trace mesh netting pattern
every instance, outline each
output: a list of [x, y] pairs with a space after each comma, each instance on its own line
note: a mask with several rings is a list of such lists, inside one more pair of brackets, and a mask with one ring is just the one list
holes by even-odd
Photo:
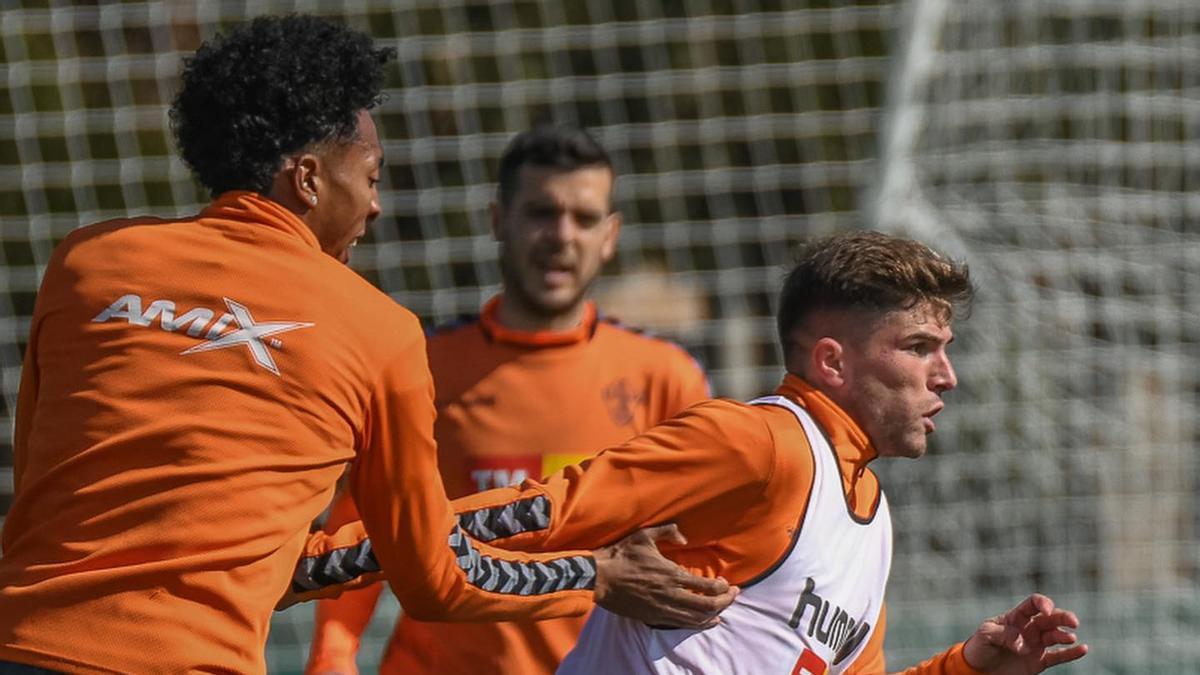
[[[587, 126], [613, 156], [619, 175], [617, 201], [626, 218], [618, 259], [596, 290], [608, 312], [672, 335], [699, 353], [719, 394], [746, 398], [773, 387], [781, 372], [773, 335], [774, 296], [793, 242], [801, 237], [867, 226], [911, 234], [970, 262], [982, 292], [953, 349], [961, 385], [948, 399], [929, 459], [881, 466], [896, 518], [897, 548], [890, 595], [889, 664], [907, 665], [968, 634], [978, 621], [1038, 589], [1079, 610], [1094, 651], [1087, 664], [1061, 670], [1080, 673], [1188, 672], [1199, 662], [1200, 600], [1196, 594], [1196, 424], [1200, 210], [1199, 6], [1189, 0], [913, 0], [907, 1], [674, 0], [653, 3], [416, 0], [406, 3], [368, 2], [142, 2], [5, 6], [0, 32], [0, 416], [7, 440], [37, 279], [55, 243], [80, 224], [133, 213], [182, 214], [197, 211], [205, 199], [173, 152], [165, 115], [184, 56], [212, 34], [258, 14], [301, 10], [335, 16], [397, 48], [400, 58], [389, 74], [389, 99], [376, 114], [387, 154], [382, 215], [355, 254], [353, 266], [430, 323], [473, 311], [497, 289], [496, 248], [486, 227], [498, 156], [511, 136], [537, 121], [564, 121]], [[296, 608], [277, 619], [269, 655], [272, 672], [296, 672], [304, 658], [311, 608]], [[371, 672], [395, 604], [384, 607], [359, 661]], [[6, 508], [11, 472], [0, 468], [0, 513]], [[8, 445], [0, 447], [0, 467], [11, 462]]]

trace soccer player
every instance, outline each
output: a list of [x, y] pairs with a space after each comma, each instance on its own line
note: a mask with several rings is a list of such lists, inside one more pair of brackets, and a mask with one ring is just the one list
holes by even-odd
[[[505, 553], [470, 539], [456, 522], [437, 472], [432, 391], [423, 334], [416, 318], [345, 266], [351, 248], [380, 211], [376, 194], [383, 151], [368, 111], [379, 102], [387, 51], [375, 48], [367, 36], [310, 16], [263, 18], [203, 46], [187, 62], [170, 117], [183, 158], [215, 200], [194, 217], [122, 219], [81, 228], [55, 249], [37, 298], [21, 380], [14, 443], [15, 497], [0, 540], [0, 671], [92, 673], [207, 672], [262, 673], [270, 611], [289, 588], [297, 594], [330, 581], [319, 564], [292, 575], [305, 546], [326, 546], [330, 556], [371, 576], [381, 568], [408, 612], [421, 618], [471, 620], [532, 619], [579, 615], [596, 600], [622, 606], [643, 591], [620, 592], [611, 583], [645, 575], [626, 563], [653, 559], [641, 549], [537, 555]], [[373, 542], [356, 532], [307, 538], [309, 523], [327, 506], [346, 463], [354, 463], [348, 482]], [[666, 593], [694, 608], [695, 626], [729, 597], [721, 581], [693, 579], [672, 584]], [[661, 574], [678, 580], [678, 567], [663, 560]], [[696, 602], [689, 588], [718, 593]]]
[[[487, 303], [478, 318], [435, 331], [427, 342], [439, 416], [434, 428], [442, 476], [451, 498], [547, 475], [603, 447], [618, 444], [709, 396], [706, 379], [694, 361], [680, 348], [601, 319], [585, 293], [615, 251], [621, 220], [612, 205], [614, 171], [606, 152], [584, 130], [543, 125], [515, 136], [500, 160], [499, 186], [491, 214], [493, 232], [499, 243], [503, 291]], [[389, 643], [379, 672], [400, 674], [553, 673], [582, 629], [583, 617], [530, 622], [462, 624], [426, 623], [402, 616]], [[380, 585], [319, 602], [314, 638], [307, 669], [309, 673], [356, 673], [355, 654], [380, 592]], [[345, 494], [330, 513], [333, 526], [355, 517], [352, 500]]]
[[[885, 590], [891, 559], [892, 534], [887, 502], [869, 463], [881, 457], [921, 458], [946, 394], [958, 383], [948, 355], [954, 310], [970, 300], [973, 291], [966, 268], [915, 242], [870, 232], [843, 235], [808, 244], [784, 283], [779, 302], [778, 327], [787, 373], [775, 394], [745, 404], [723, 399], [701, 404], [629, 441], [549, 477], [456, 500], [460, 521], [495, 544], [531, 551], [595, 545], [648, 523], [675, 522], [690, 539], [667, 554], [683, 566], [729, 579], [743, 590], [712, 630], [663, 630], [597, 609], [558, 672], [569, 675], [609, 673], [821, 674], [884, 674]], [[1085, 656], [1088, 647], [1076, 642], [1077, 617], [1036, 593], [1006, 613], [985, 621], [966, 641], [905, 672], [911, 675], [1026, 675]], [[547, 520], [500, 521], [523, 502], [551, 514]]]

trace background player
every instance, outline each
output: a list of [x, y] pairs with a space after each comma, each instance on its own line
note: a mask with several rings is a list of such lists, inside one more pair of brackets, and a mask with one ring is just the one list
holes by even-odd
[[[326, 581], [323, 566], [293, 576], [313, 518], [327, 505], [346, 462], [354, 462], [348, 485], [374, 538], [372, 554], [357, 556], [363, 536], [314, 538], [332, 557], [351, 562], [359, 573], [385, 570], [408, 611], [428, 618], [501, 619], [577, 615], [605, 597], [622, 561], [578, 551], [548, 556], [506, 555], [469, 539], [453, 517], [436, 469], [432, 391], [423, 336], [417, 319], [344, 265], [350, 249], [380, 211], [376, 192], [383, 152], [369, 110], [378, 103], [388, 51], [375, 48], [368, 37], [312, 16], [266, 17], [202, 46], [188, 62], [171, 114], [183, 159], [215, 199], [195, 218], [117, 220], [76, 230], [54, 251], [37, 298], [22, 376], [14, 442], [15, 498], [4, 526], [0, 564], [0, 664], [6, 661], [62, 672], [264, 672], [263, 649], [272, 608], [290, 585], [304, 589]], [[508, 577], [542, 581], [497, 593], [498, 569]]]
[[[619, 443], [709, 396], [706, 380], [695, 362], [680, 348], [601, 319], [585, 293], [615, 250], [622, 217], [612, 207], [614, 172], [606, 151], [581, 129], [546, 126], [516, 135], [500, 159], [498, 196], [492, 207], [492, 225], [499, 247], [504, 290], [485, 305], [481, 316], [434, 332], [427, 342], [438, 410], [435, 432], [439, 450], [439, 467], [451, 498], [547, 475], [603, 447]], [[481, 624], [424, 623], [404, 616], [397, 625], [381, 666], [380, 673], [552, 673], [576, 640], [584, 618]], [[359, 641], [382, 589], [379, 585], [320, 602], [308, 667], [309, 673], [353, 673]], [[331, 513], [332, 526], [354, 517], [353, 501], [344, 494]]]

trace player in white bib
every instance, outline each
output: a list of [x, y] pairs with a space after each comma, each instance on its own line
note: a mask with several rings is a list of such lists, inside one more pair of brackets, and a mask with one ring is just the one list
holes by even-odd
[[859, 517], [847, 508], [836, 454], [809, 413], [784, 395], [757, 399], [751, 404], [778, 406], [792, 413], [809, 441], [815, 470], [806, 508], [795, 519], [803, 524], [784, 556], [757, 578], [742, 583], [740, 596], [721, 616], [721, 623], [705, 631], [659, 630], [598, 609], [593, 613], [576, 647], [560, 667], [558, 673], [794, 673], [801, 675], [842, 672], [865, 650], [881, 611], [891, 558], [891, 525], [885, 498], [880, 492], [878, 505], [869, 517]]
[[[775, 395], [746, 404], [727, 400], [705, 402], [627, 442], [542, 480], [468, 497], [454, 503], [464, 527], [495, 545], [532, 551], [596, 547], [646, 525], [675, 522], [688, 537], [663, 552], [687, 570], [724, 578], [743, 590], [717, 626], [706, 630], [661, 630], [596, 610], [559, 672], [566, 675], [691, 673], [714, 675], [881, 675], [887, 672], [883, 651], [887, 618], [884, 595], [891, 559], [891, 527], [885, 498], [869, 463], [879, 457], [922, 457], [945, 393], [958, 384], [947, 353], [954, 309], [970, 301], [973, 291], [966, 268], [915, 242], [870, 232], [837, 236], [805, 246], [781, 293], [778, 327], [788, 373]], [[1036, 593], [1006, 613], [986, 620], [963, 642], [903, 672], [907, 675], [1029, 675], [1085, 656], [1088, 647], [1076, 641], [1077, 616]], [[667, 590], [648, 583], [643, 593], [651, 598]]]

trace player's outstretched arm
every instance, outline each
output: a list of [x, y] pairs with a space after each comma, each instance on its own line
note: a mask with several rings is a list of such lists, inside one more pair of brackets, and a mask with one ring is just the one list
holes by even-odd
[[1079, 627], [1078, 617], [1072, 612], [1057, 608], [1049, 597], [1035, 593], [1008, 612], [986, 620], [966, 642], [897, 675], [977, 675], [984, 673], [991, 675], [1035, 675], [1055, 666], [1078, 660], [1087, 654], [1088, 646], [1078, 642], [1073, 630]]
[[541, 480], [526, 480], [522, 484], [472, 494], [453, 501], [453, 507], [463, 528], [478, 539], [507, 550], [533, 552], [572, 549], [592, 549], [612, 543], [643, 527], [678, 521], [680, 517], [720, 504], [729, 513], [756, 503], [775, 469], [774, 441], [766, 424], [750, 407], [726, 401], [709, 401], [695, 406], [620, 445], [605, 449], [579, 464], [568, 466]]
[[[685, 546], [686, 540], [674, 524], [641, 529], [613, 544], [593, 552], [596, 572], [593, 598], [596, 603], [612, 612], [653, 625], [671, 628], [707, 628], [718, 624], [718, 615], [733, 602], [740, 590], [723, 579], [715, 579], [694, 575], [662, 555], [656, 546], [659, 540]], [[311, 561], [328, 559], [331, 553], [361, 549], [365, 544], [368, 554], [363, 565], [378, 569], [362, 521], [351, 521], [331, 533], [318, 532], [311, 537], [295, 573], [296, 581], [277, 605], [277, 609], [283, 609], [299, 602], [335, 597], [344, 592], [372, 585], [383, 578], [380, 572], [363, 573], [347, 572], [349, 567], [343, 564], [331, 570], [313, 566]]]
[[[356, 660], [362, 636], [369, 624], [383, 590], [383, 583], [375, 583], [364, 588], [347, 592], [336, 598], [321, 599], [317, 604], [308, 661], [305, 670], [306, 675], [358, 675]], [[333, 502], [325, 525], [327, 531], [335, 531], [345, 524], [361, 519], [349, 494], [342, 492]]]
[[[578, 466], [567, 467], [543, 482], [527, 481], [521, 486], [487, 491], [456, 501], [451, 514], [437, 470], [432, 434], [433, 418], [432, 393], [398, 380], [376, 392], [367, 439], [368, 450], [361, 452], [348, 481], [364, 523], [374, 541], [349, 537], [347, 552], [368, 551], [387, 574], [393, 590], [411, 616], [436, 620], [507, 620], [521, 605], [528, 607], [526, 618], [546, 618], [584, 610], [598, 584], [601, 605], [619, 607], [626, 587], [614, 582], [627, 559], [588, 552], [615, 544], [644, 526], [675, 521], [675, 516], [719, 500], [732, 510], [759, 493], [773, 470], [774, 453], [767, 425], [740, 406], [716, 402], [701, 405], [639, 437]], [[330, 569], [329, 561], [360, 559], [334, 550], [327, 543], [310, 541], [292, 584], [296, 592], [284, 602], [336, 595], [336, 587], [351, 580], [345, 569]], [[671, 581], [659, 587], [680, 606], [703, 615], [719, 610], [733, 598], [725, 582], [691, 577], [669, 566]], [[651, 606], [643, 619], [662, 624], [690, 625], [694, 618], [663, 615], [664, 609]], [[428, 371], [422, 355], [410, 349], [414, 362], [387, 371], [415, 376]], [[384, 446], [403, 451], [378, 451], [380, 439], [392, 440]], [[326, 537], [346, 539], [341, 530]], [[655, 588], [642, 581], [637, 591]]]

